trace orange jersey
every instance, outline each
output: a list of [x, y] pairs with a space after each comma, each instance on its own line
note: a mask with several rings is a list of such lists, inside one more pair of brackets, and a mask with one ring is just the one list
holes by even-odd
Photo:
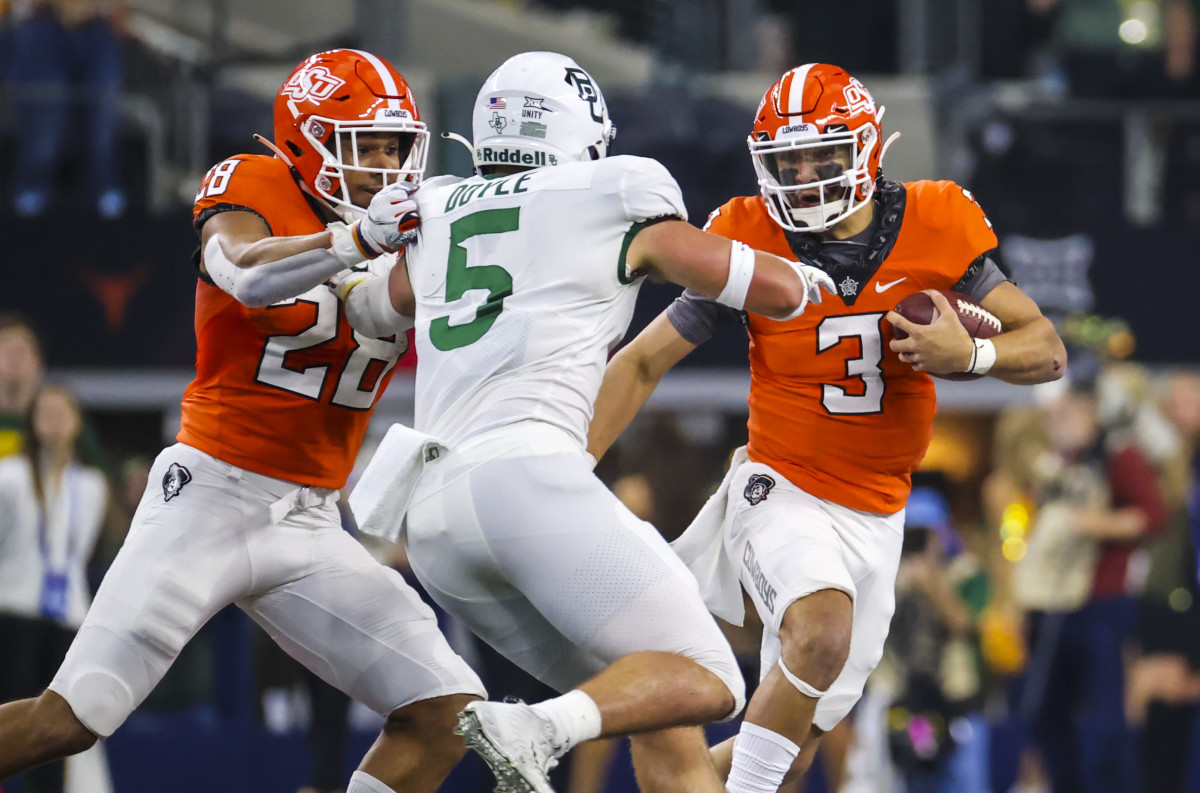
[[[967, 193], [952, 182], [923, 181], [911, 183], [885, 183], [889, 201], [875, 204], [892, 248], [879, 248], [877, 269], [870, 263], [830, 270], [841, 295], [825, 295], [822, 304], [810, 304], [802, 316], [784, 323], [749, 314], [751, 388], [749, 400], [749, 458], [769, 465], [812, 495], [855, 509], [877, 513], [894, 513], [904, 507], [911, 487], [911, 475], [926, 452], [936, 408], [935, 387], [929, 375], [915, 371], [888, 348], [894, 331], [883, 316], [905, 297], [923, 289], [945, 289], [954, 286], [978, 257], [997, 246], [997, 239], [981, 209]], [[715, 211], [706, 230], [797, 261], [780, 226], [772, 220], [761, 197], [738, 197]]]
[[[185, 392], [178, 440], [224, 461], [250, 471], [311, 486], [337, 488], [344, 486], [360, 447], [375, 402], [389, 380], [398, 358], [409, 345], [403, 333], [391, 340], [369, 339], [351, 330], [336, 296], [322, 284], [295, 298], [260, 308], [250, 308], [202, 278], [196, 292], [197, 375]], [[325, 224], [308, 201], [284, 162], [271, 156], [238, 155], [215, 166], [203, 181], [193, 209], [197, 230], [214, 214], [225, 211], [250, 211], [260, 216], [275, 236], [307, 235], [325, 230]]]

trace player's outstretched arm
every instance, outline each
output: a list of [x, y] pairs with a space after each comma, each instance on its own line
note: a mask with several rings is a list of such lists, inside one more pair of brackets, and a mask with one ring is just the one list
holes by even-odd
[[415, 302], [407, 272], [406, 258], [402, 250], [395, 261], [386, 256], [375, 260], [362, 269], [357, 268], [343, 271], [329, 280], [329, 286], [343, 302], [348, 323], [360, 333], [375, 338], [380, 338], [411, 329], [415, 313]]
[[678, 284], [715, 299], [720, 303], [779, 320], [791, 319], [801, 314], [809, 301], [820, 302], [820, 288], [835, 293], [831, 278], [815, 268], [790, 262], [771, 254], [751, 250], [720, 236], [706, 233], [681, 220], [667, 220], [647, 226], [634, 237], [627, 253], [627, 263], [634, 272], [642, 272]]
[[217, 286], [249, 307], [260, 307], [301, 294], [322, 283], [340, 271], [399, 248], [407, 234], [417, 227], [416, 203], [411, 198], [413, 187], [405, 183], [386, 187], [373, 198], [366, 217], [350, 225], [333, 224], [325, 231], [309, 235], [274, 237], [261, 217], [250, 211], [228, 211], [213, 215], [201, 229], [201, 268]]
[[588, 451], [598, 460], [605, 454], [656, 388], [663, 375], [696, 347], [677, 332], [664, 310], [631, 342], [620, 350], [609, 362], [596, 401], [588, 436]]
[[[988, 375], [1014, 384], [1029, 385], [1060, 379], [1066, 371], [1066, 350], [1052, 323], [1042, 315], [1036, 303], [1009, 281], [996, 286], [979, 304], [1000, 319], [1004, 331], [989, 340], [994, 359], [986, 369]], [[913, 363], [918, 370], [941, 374], [968, 371], [975, 354], [975, 344], [958, 319], [957, 314], [943, 295], [935, 290], [927, 290], [938, 312], [938, 319], [928, 325], [916, 325], [894, 311], [887, 315], [888, 322], [908, 333], [908, 338], [890, 341], [890, 348], [904, 360]]]

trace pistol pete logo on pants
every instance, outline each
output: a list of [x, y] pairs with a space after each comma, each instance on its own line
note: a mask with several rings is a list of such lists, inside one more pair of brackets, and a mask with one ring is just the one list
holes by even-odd
[[764, 474], [754, 474], [749, 479], [744, 492], [744, 498], [753, 506], [765, 500], [769, 493], [776, 483], [772, 477]]
[[163, 477], [162, 484], [164, 500], [168, 502], [175, 497], [179, 495], [185, 485], [191, 481], [192, 477], [189, 470], [184, 466], [177, 463], [172, 463]]

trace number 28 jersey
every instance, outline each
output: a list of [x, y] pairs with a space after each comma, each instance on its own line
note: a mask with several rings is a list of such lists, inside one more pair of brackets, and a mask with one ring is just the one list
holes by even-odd
[[[806, 492], [847, 507], [875, 513], [894, 513], [905, 507], [912, 476], [927, 448], [936, 411], [936, 393], [930, 376], [901, 361], [888, 345], [895, 335], [885, 316], [900, 300], [923, 289], [953, 289], [971, 264], [998, 244], [989, 222], [971, 196], [953, 182], [888, 183], [889, 203], [877, 206], [894, 242], [875, 270], [831, 271], [840, 293], [825, 296], [821, 304], [810, 304], [802, 316], [783, 323], [748, 314], [750, 375], [749, 459], [768, 464]], [[792, 260], [797, 260], [782, 229], [770, 217], [760, 196], [735, 198], [713, 213], [706, 230]]]
[[634, 235], [651, 219], [687, 216], [678, 185], [662, 165], [645, 157], [617, 156], [595, 161], [544, 167], [497, 178], [439, 179], [427, 181], [416, 195], [422, 221], [417, 241], [407, 248], [408, 271], [417, 303], [415, 334], [418, 358], [414, 426], [452, 445], [489, 430], [522, 421], [541, 421], [570, 433], [582, 450], [609, 352], [626, 333], [641, 279], [628, 268], [624, 257]]
[[[336, 296], [322, 284], [297, 297], [259, 308], [249, 308], [202, 277], [197, 284], [195, 322], [197, 343], [196, 376], [186, 390], [182, 404], [182, 421], [178, 440], [226, 462], [251, 471], [305, 485], [337, 489], [344, 486], [363, 439], [370, 414], [398, 359], [407, 349], [407, 337], [401, 334], [391, 339], [370, 339], [350, 329]], [[249, 211], [261, 217], [274, 236], [307, 235], [325, 230], [325, 225], [298, 186], [285, 162], [270, 156], [240, 154], [215, 166], [204, 179], [194, 205], [196, 231], [212, 216], [223, 211]]]

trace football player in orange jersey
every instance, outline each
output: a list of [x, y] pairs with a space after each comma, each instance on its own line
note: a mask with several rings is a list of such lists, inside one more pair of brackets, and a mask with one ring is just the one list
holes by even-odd
[[[762, 98], [748, 143], [762, 195], [734, 198], [711, 214], [706, 230], [825, 270], [840, 293], [783, 324], [734, 311], [688, 291], [610, 361], [590, 429], [589, 450], [598, 457], [608, 449], [668, 369], [721, 328], [743, 321], [750, 335], [749, 444], [736, 454], [722, 489], [675, 545], [705, 587], [710, 609], [738, 623], [742, 619], [740, 580], [764, 621], [761, 680], [737, 739], [714, 748], [714, 757], [731, 793], [771, 791], [808, 767], [820, 737], [847, 715], [879, 659], [894, 606], [893, 590], [911, 476], [926, 450], [937, 402], [930, 373], [974, 372], [1021, 384], [1055, 380], [1066, 370], [1064, 345], [1034, 302], [1004, 277], [990, 256], [998, 241], [973, 196], [952, 182], [893, 183], [879, 172], [882, 112], [861, 82], [831, 64], [808, 64], [787, 72]], [[1004, 332], [989, 341], [973, 341], [942, 294], [930, 292], [941, 316], [928, 326], [916, 326], [890, 309], [913, 292], [949, 288], [966, 293], [1003, 321]], [[897, 341], [892, 328], [903, 328], [909, 338]]]
[[0, 706], [0, 780], [51, 759], [79, 752], [114, 732], [156, 685], [182, 648], [217, 610], [236, 602], [286, 650], [316, 674], [388, 718], [379, 738], [351, 779], [346, 793], [434, 792], [466, 749], [452, 731], [461, 708], [486, 694], [479, 679], [440, 635], [434, 614], [395, 571], [378, 563], [343, 529], [335, 503], [356, 458], [374, 404], [408, 342], [403, 331], [379, 340], [352, 332], [325, 281], [340, 271], [401, 247], [405, 230], [416, 223], [409, 189], [423, 174], [427, 134], [405, 81], [389, 64], [364, 51], [336, 50], [312, 56], [296, 68], [276, 97], [274, 155], [239, 155], [212, 168], [197, 194], [194, 215], [201, 242], [196, 300], [197, 375], [184, 394], [179, 442], [160, 453], [126, 539], [58, 673], [42, 696]]

